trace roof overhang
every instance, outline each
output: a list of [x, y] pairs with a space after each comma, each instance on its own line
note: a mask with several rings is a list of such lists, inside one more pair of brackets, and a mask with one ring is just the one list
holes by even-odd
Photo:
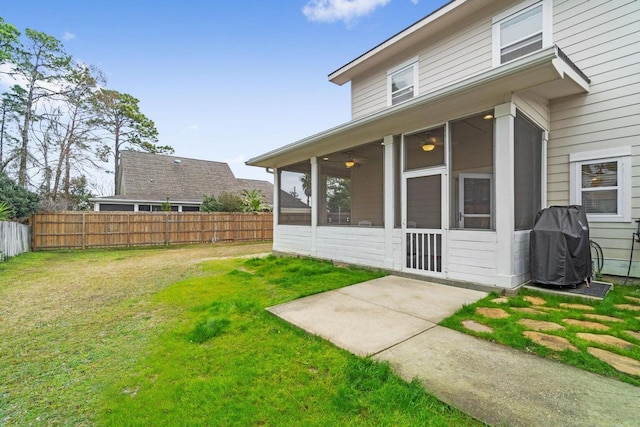
[[467, 17], [478, 13], [487, 6], [487, 1], [452, 0], [435, 11], [356, 58], [328, 75], [328, 80], [341, 86], [350, 80], [364, 69], [369, 69], [392, 58], [399, 52], [426, 38], [430, 34], [434, 34], [442, 30], [449, 28]]
[[[91, 198], [88, 200], [94, 203], [115, 204], [159, 204], [166, 203], [166, 199], [161, 200], [157, 199], [130, 198], [128, 199], [124, 198], [102, 197], [98, 197], [94, 198]], [[202, 200], [174, 200], [170, 199], [169, 201], [171, 204], [190, 205], [198, 205], [202, 204]]]
[[589, 92], [589, 79], [555, 46], [548, 48], [501, 66], [486, 71], [445, 87], [422, 95], [406, 102], [349, 122], [311, 136], [248, 160], [247, 165], [271, 168], [281, 167], [330, 153], [381, 139], [385, 136], [407, 132], [454, 118], [467, 108], [467, 114], [474, 112], [472, 108], [486, 108], [487, 101], [506, 102], [514, 92], [530, 91], [547, 100]]

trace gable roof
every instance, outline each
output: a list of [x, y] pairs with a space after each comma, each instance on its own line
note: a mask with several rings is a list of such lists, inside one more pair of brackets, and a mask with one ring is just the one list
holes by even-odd
[[[273, 206], [273, 197], [274, 191], [272, 183], [266, 181], [238, 178], [238, 182], [243, 189], [251, 190], [255, 189], [260, 190], [265, 197], [268, 205]], [[280, 208], [308, 209], [309, 205], [294, 197], [290, 194], [280, 189]]]
[[424, 43], [427, 38], [435, 36], [442, 31], [450, 28], [465, 19], [476, 14], [488, 5], [496, 0], [451, 0], [431, 13], [359, 56], [328, 75], [329, 81], [339, 85], [349, 82], [355, 76], [364, 71], [395, 57], [398, 53], [419, 43]]
[[227, 163], [174, 156], [170, 156], [125, 150], [121, 154], [121, 174], [120, 187], [114, 196], [103, 197], [99, 199], [126, 201], [163, 201], [168, 198], [173, 201], [201, 203], [204, 195], [213, 195], [217, 197], [223, 192], [239, 193], [244, 189], [250, 190], [258, 189], [265, 195], [268, 204], [273, 205], [273, 184], [267, 181], [248, 179], [236, 179]]

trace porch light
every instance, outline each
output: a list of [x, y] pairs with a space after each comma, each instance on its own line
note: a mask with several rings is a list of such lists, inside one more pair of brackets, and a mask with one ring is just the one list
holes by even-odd
[[493, 114], [489, 114], [491, 113], [487, 114], [482, 118], [485, 120], [490, 120], [494, 118]]
[[425, 142], [421, 145], [421, 147], [423, 151], [428, 152], [433, 151], [435, 148], [436, 138], [430, 134], [427, 134]]
[[355, 161], [352, 159], [347, 159], [345, 162], [345, 167], [347, 168], [351, 168], [355, 165]]

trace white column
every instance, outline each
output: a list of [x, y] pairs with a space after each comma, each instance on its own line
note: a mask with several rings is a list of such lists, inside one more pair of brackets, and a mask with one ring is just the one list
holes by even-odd
[[274, 167], [273, 172], [274, 179], [273, 182], [274, 186], [273, 201], [273, 250], [278, 250], [277, 231], [279, 221], [280, 209], [280, 181], [279, 170]]
[[496, 259], [496, 285], [505, 288], [512, 288], [516, 286], [514, 250], [515, 225], [514, 218], [515, 212], [514, 195], [514, 121], [516, 110], [514, 103], [506, 103], [495, 107], [495, 183], [497, 248]]
[[310, 159], [311, 165], [311, 227], [311, 256], [317, 256], [317, 244], [316, 240], [317, 236], [318, 216], [319, 184], [319, 170], [317, 157], [313, 157]]
[[384, 179], [384, 217], [385, 239], [385, 255], [384, 266], [388, 269], [393, 269], [394, 265], [393, 258], [393, 234], [395, 222], [395, 182], [394, 178], [397, 171], [395, 171], [394, 152], [394, 140], [393, 135], [384, 136], [384, 165], [383, 169]]

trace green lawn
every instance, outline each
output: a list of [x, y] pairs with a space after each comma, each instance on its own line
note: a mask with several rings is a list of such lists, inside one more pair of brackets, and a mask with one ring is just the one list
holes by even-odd
[[[381, 276], [375, 271], [335, 267], [329, 263], [295, 258], [211, 259], [230, 255], [214, 245], [163, 249], [30, 253], [0, 264], [0, 425], [190, 425], [291, 425], [332, 426], [337, 425], [440, 426], [481, 425], [426, 393], [418, 382], [404, 383], [385, 365], [352, 355], [319, 338], [309, 335], [268, 313], [265, 308], [285, 301]], [[227, 246], [232, 255], [265, 252], [266, 246]]]
[[[450, 318], [444, 320], [441, 325], [544, 357], [558, 360], [576, 367], [640, 386], [640, 376], [631, 375], [618, 371], [608, 364], [591, 355], [588, 351], [589, 347], [601, 348], [619, 355], [640, 361], [640, 338], [627, 332], [637, 333], [640, 329], [640, 312], [622, 309], [615, 306], [631, 303], [626, 297], [640, 298], [640, 286], [617, 286], [608, 293], [604, 301], [555, 295], [522, 289], [517, 296], [508, 298], [508, 302], [496, 302], [499, 295], [491, 294], [474, 304], [465, 306]], [[530, 319], [562, 325], [564, 329], [542, 331], [544, 334], [561, 337], [569, 341], [577, 350], [555, 351], [534, 342], [523, 335], [524, 331], [532, 329], [520, 323], [521, 319]], [[615, 346], [603, 344], [595, 344], [580, 337], [579, 333], [594, 333], [600, 335], [608, 335], [624, 340], [634, 345], [630, 348], [619, 348]], [[489, 318], [477, 312], [478, 307], [501, 308], [510, 315], [506, 318]], [[492, 328], [494, 332], [475, 332], [463, 326], [464, 320], [472, 320]], [[577, 320], [583, 322], [595, 322], [610, 328], [607, 330], [594, 330], [579, 325], [567, 323], [566, 319]], [[543, 299], [545, 309], [540, 309], [525, 298], [528, 296]], [[619, 321], [597, 321], [588, 316], [592, 314], [616, 318]], [[590, 306], [591, 310], [571, 308], [560, 304], [574, 304]], [[539, 314], [518, 311], [519, 307], [539, 310]]]

